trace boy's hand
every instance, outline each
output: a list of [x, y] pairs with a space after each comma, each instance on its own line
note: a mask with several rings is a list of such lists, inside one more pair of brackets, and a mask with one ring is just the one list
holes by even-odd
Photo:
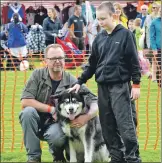
[[137, 100], [140, 96], [140, 88], [132, 88], [131, 93], [131, 99], [133, 100]]
[[76, 94], [79, 90], [80, 88], [80, 85], [79, 84], [75, 84], [73, 87], [68, 89], [68, 92], [72, 92], [74, 89]]

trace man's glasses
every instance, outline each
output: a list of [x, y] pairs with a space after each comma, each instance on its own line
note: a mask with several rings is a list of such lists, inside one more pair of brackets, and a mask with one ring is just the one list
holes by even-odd
[[145, 10], [147, 9], [143, 9], [141, 10]]
[[45, 58], [52, 62], [57, 62], [58, 59], [59, 62], [64, 60], [65, 57], [55, 57], [51, 58]]

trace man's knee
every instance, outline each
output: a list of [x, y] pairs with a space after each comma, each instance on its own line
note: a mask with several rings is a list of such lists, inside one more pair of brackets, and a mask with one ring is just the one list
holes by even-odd
[[55, 123], [56, 124], [52, 124], [50, 128], [45, 132], [44, 137], [47, 141], [48, 143], [51, 147], [60, 148], [64, 146], [66, 142], [67, 138], [65, 134], [63, 132], [59, 124]]
[[38, 117], [38, 114], [35, 108], [31, 107], [26, 107], [20, 112], [19, 117], [20, 122], [23, 120], [28, 121], [33, 117]]

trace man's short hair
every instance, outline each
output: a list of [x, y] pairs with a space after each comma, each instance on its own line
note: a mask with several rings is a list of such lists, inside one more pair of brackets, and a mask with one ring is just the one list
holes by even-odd
[[47, 54], [50, 48], [55, 48], [53, 49], [60, 48], [61, 48], [64, 54], [65, 55], [63, 47], [59, 44], [52, 44], [48, 45], [45, 49], [45, 59], [47, 56]]
[[74, 7], [74, 11], [75, 11], [80, 7], [82, 6], [80, 5], [75, 5]]
[[108, 15], [113, 15], [115, 13], [115, 9], [112, 2], [106, 1], [102, 2], [97, 8], [97, 10], [104, 10], [102, 9], [108, 10], [106, 11], [110, 14]]
[[144, 4], [144, 5], [141, 6], [141, 11], [144, 7], [147, 11], [148, 10], [148, 6]]

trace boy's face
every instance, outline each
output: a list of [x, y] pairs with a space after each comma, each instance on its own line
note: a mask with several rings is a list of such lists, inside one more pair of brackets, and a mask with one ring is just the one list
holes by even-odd
[[105, 29], [110, 28], [112, 26], [113, 20], [113, 16], [112, 16], [104, 9], [102, 10], [97, 10], [96, 13], [96, 17], [100, 26]]
[[135, 29], [134, 28], [134, 23], [133, 22], [129, 22], [128, 24], [128, 28], [131, 30]]

